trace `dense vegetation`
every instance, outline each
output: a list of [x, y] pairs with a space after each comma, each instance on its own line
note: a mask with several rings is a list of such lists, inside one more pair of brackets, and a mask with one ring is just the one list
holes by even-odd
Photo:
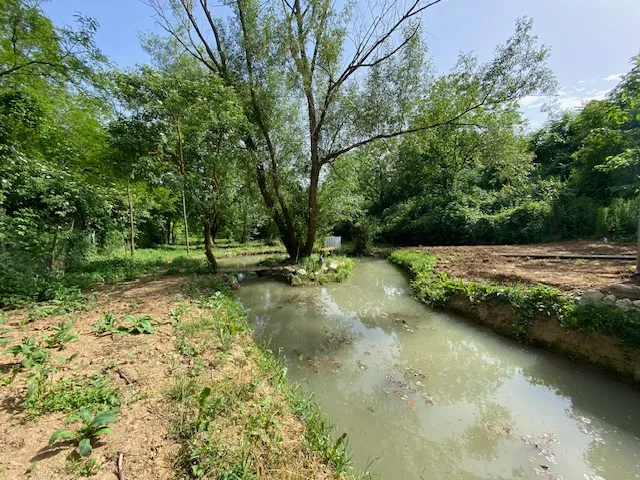
[[[375, 15], [352, 3], [340, 12], [324, 0], [262, 3], [252, 0], [224, 4], [216, 18], [206, 2], [149, 2], [167, 36], [146, 35], [142, 43], [153, 61], [126, 71], [116, 69], [95, 45], [96, 20], [78, 16], [75, 27], [56, 27], [42, 11], [39, 0], [6, 0], [0, 3], [0, 278], [0, 306], [53, 298], [71, 285], [86, 286], [97, 254], [105, 263], [116, 252], [120, 265], [123, 250], [136, 256], [136, 249], [176, 244], [203, 249], [210, 269], [217, 269], [215, 242], [221, 238], [242, 242], [257, 238], [281, 245], [295, 262], [310, 256], [325, 235], [333, 231], [352, 239], [359, 253], [376, 241], [417, 244], [460, 243], [521, 243], [560, 238], [600, 236], [623, 239], [634, 234], [637, 204], [634, 198], [637, 180], [640, 59], [606, 100], [589, 103], [581, 112], [564, 112], [537, 132], [528, 133], [518, 107], [525, 95], [553, 95], [556, 85], [546, 62], [550, 51], [535, 38], [531, 20], [519, 19], [515, 32], [486, 64], [464, 54], [450, 73], [439, 74], [431, 67], [421, 35], [420, 13], [439, 2], [411, 1]], [[189, 260], [180, 261], [176, 269], [197, 268]]]

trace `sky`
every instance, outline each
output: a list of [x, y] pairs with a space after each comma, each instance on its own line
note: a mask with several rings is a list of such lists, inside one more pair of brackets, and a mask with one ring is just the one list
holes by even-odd
[[[426, 42], [437, 70], [444, 73], [453, 67], [460, 52], [474, 53], [483, 61], [490, 60], [496, 46], [505, 41], [513, 33], [516, 19], [523, 16], [533, 17], [535, 33], [541, 42], [549, 46], [552, 52], [549, 64], [556, 76], [559, 86], [557, 102], [561, 109], [579, 108], [586, 101], [603, 97], [617, 83], [620, 75], [630, 70], [630, 58], [640, 52], [640, 0], [447, 0], [425, 11], [423, 19]], [[44, 5], [44, 10], [56, 24], [71, 24], [75, 13], [80, 12], [96, 19], [100, 25], [96, 38], [99, 47], [114, 62], [124, 68], [148, 61], [148, 57], [139, 44], [138, 33], [144, 31], [160, 32], [153, 19], [151, 9], [140, 0], [53, 0]], [[533, 128], [539, 127], [548, 115], [540, 110], [546, 99], [526, 96], [521, 102], [521, 108]]]

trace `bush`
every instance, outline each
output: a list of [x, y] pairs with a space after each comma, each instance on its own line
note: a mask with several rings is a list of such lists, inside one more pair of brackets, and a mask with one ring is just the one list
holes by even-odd
[[604, 209], [604, 215], [605, 235], [611, 238], [625, 240], [633, 238], [636, 234], [638, 226], [638, 217], [639, 207], [637, 199], [628, 199], [616, 198], [611, 202], [610, 206]]

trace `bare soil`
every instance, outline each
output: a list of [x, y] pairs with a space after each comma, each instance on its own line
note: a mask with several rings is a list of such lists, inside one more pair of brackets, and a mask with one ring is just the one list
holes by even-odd
[[524, 257], [499, 257], [495, 253], [540, 254], [634, 255], [636, 250], [634, 245], [608, 242], [586, 241], [573, 241], [544, 244], [493, 246], [423, 247], [438, 258], [437, 271], [444, 272], [455, 278], [476, 281], [482, 281], [506, 284], [522, 283], [527, 284], [547, 284], [569, 293], [578, 290], [598, 289], [628, 280], [635, 269], [634, 261], [625, 260], [581, 259], [536, 259]]
[[[183, 478], [174, 469], [173, 463], [181, 446], [170, 435], [171, 422], [175, 415], [168, 396], [177, 372], [189, 367], [188, 361], [175, 350], [176, 333], [170, 318], [170, 311], [180, 303], [190, 303], [180, 293], [186, 291], [187, 283], [181, 277], [165, 277], [157, 280], [134, 282], [100, 289], [97, 299], [90, 310], [70, 315], [75, 318], [74, 329], [78, 334], [78, 342], [68, 343], [62, 351], [50, 351], [51, 357], [78, 355], [75, 359], [59, 369], [54, 378], [77, 376], [88, 377], [100, 373], [107, 375], [111, 384], [118, 388], [121, 403], [119, 421], [112, 425], [113, 435], [101, 437], [92, 454], [101, 468], [92, 479], [117, 479], [116, 464], [119, 452], [123, 453], [124, 478], [141, 480]], [[46, 414], [34, 420], [29, 419], [21, 405], [26, 395], [26, 379], [29, 372], [22, 369], [11, 384], [0, 388], [0, 479], [34, 478], [39, 479], [69, 479], [78, 477], [69, 471], [69, 461], [75, 449], [72, 445], [62, 443], [49, 447], [48, 441], [53, 432], [64, 427], [65, 413]], [[299, 452], [298, 458], [307, 456], [302, 470], [276, 474], [276, 478], [331, 478], [336, 475], [317, 455], [310, 453], [303, 438], [304, 425], [284, 406], [280, 419], [285, 428], [280, 432], [290, 449]], [[157, 321], [155, 334], [126, 336], [120, 335], [96, 336], [91, 328], [103, 313], [113, 313], [116, 317], [149, 315]], [[20, 324], [27, 311], [14, 311], [6, 315], [11, 338], [9, 345], [19, 344], [23, 337], [32, 335], [38, 338], [59, 321], [62, 317], [49, 317], [24, 325]], [[218, 375], [233, 376], [251, 381], [252, 370], [246, 363], [230, 361], [223, 371], [210, 370], [206, 373], [213, 379]], [[2, 348], [0, 352], [0, 376], [5, 377], [14, 368], [18, 367], [17, 360]], [[244, 356], [243, 350], [254, 341], [247, 335], [240, 345], [234, 346], [237, 355]], [[276, 395], [267, 384], [265, 395]]]

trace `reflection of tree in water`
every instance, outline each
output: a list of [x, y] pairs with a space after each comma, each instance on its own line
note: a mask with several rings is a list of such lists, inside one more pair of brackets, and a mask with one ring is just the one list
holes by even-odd
[[[478, 422], [466, 428], [459, 439], [451, 439], [447, 441], [448, 448], [460, 449], [471, 457], [483, 460], [490, 460], [498, 456], [500, 444], [508, 438], [513, 420], [510, 411], [505, 407], [493, 402], [481, 404], [477, 413]], [[460, 445], [455, 447], [451, 444], [452, 442]]]
[[635, 413], [640, 396], [637, 390], [630, 386], [621, 383], [585, 366], [580, 367], [581, 374], [575, 375], [576, 363], [549, 352], [540, 352], [537, 361], [523, 369], [523, 375], [530, 384], [544, 386], [550, 389], [557, 395], [570, 400], [571, 406], [567, 414], [578, 421], [578, 417], [603, 418], [618, 429], [640, 437], [640, 416]]
[[[442, 479], [469, 480], [510, 480], [530, 478], [529, 471], [521, 467], [514, 467], [509, 474], [503, 476], [495, 473], [477, 472], [465, 467], [465, 459], [480, 457], [487, 460], [492, 456], [487, 452], [483, 452], [480, 456], [476, 446], [470, 446], [467, 433], [457, 438], [448, 439], [444, 442], [436, 442], [428, 440], [412, 431], [401, 432], [402, 444], [398, 444], [395, 435], [380, 435], [376, 443], [376, 451], [382, 452], [382, 458], [372, 464], [371, 470], [375, 473], [380, 472], [382, 478], [394, 478], [407, 480], [420, 479], [438, 480]], [[405, 425], [415, 425], [421, 421], [416, 412], [411, 412], [411, 418], [401, 422]], [[496, 450], [500, 439], [496, 438], [494, 442]]]
[[512, 377], [516, 366], [506, 358], [494, 356], [483, 344], [471, 340], [461, 332], [453, 331], [447, 333], [447, 338], [439, 342], [437, 351], [426, 351], [420, 353], [421, 357], [419, 364], [414, 366], [432, 377], [427, 383], [427, 393], [432, 396], [435, 404], [448, 405], [465, 401], [473, 404], [483, 402], [503, 384], [505, 380]]

